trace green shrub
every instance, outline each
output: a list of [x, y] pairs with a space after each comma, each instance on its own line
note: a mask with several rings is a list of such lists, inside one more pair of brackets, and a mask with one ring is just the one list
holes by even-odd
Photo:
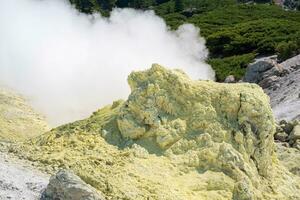
[[279, 59], [281, 60], [285, 60], [294, 56], [300, 53], [300, 45], [295, 41], [290, 41], [286, 42], [282, 42], [278, 44], [276, 49], [278, 56]]
[[250, 54], [246, 54], [237, 56], [234, 56], [223, 58], [210, 59], [208, 62], [212, 67], [215, 70], [217, 81], [224, 81], [227, 76], [229, 75], [233, 75], [237, 80], [242, 78], [244, 75], [247, 65], [253, 61], [255, 57], [255, 54], [251, 53]]

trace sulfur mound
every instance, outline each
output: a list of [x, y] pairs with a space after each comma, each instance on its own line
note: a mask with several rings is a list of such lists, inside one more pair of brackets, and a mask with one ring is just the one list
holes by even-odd
[[54, 171], [60, 168], [72, 168], [82, 179], [96, 188], [108, 199], [168, 199], [172, 200], [215, 199], [253, 200], [258, 199], [300, 199], [300, 178], [293, 175], [280, 165], [274, 152], [274, 146], [273, 135], [275, 131], [274, 118], [269, 104], [269, 100], [260, 87], [254, 84], [222, 84], [209, 81], [195, 81], [190, 79], [180, 70], [170, 71], [158, 65], [153, 65], [151, 69], [139, 72], [134, 72], [129, 76], [128, 81], [132, 91], [126, 102], [119, 101], [94, 113], [90, 118], [62, 126], [26, 143], [13, 147], [11, 150], [23, 157], [37, 162], [41, 167], [46, 166], [48, 171]]
[[0, 141], [18, 141], [23, 140], [34, 137], [43, 133], [48, 130], [48, 126], [43, 117], [35, 112], [28, 104], [24, 98], [10, 90], [0, 86]]

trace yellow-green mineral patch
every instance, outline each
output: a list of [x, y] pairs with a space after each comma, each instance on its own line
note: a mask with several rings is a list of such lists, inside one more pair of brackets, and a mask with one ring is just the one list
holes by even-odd
[[36, 113], [28, 104], [24, 98], [12, 91], [4, 87], [0, 87], [0, 141], [19, 141], [34, 137], [43, 133], [49, 130], [47, 124], [42, 116]]
[[14, 146], [10, 149], [21, 157], [34, 161], [51, 172], [61, 168], [69, 168], [73, 170], [84, 180], [99, 190], [107, 199], [168, 200], [222, 200], [226, 199], [243, 200], [253, 200], [300, 199], [300, 178], [292, 174], [280, 164], [274, 151], [273, 135], [275, 130], [274, 118], [269, 104], [269, 100], [260, 87], [254, 84], [223, 84], [210, 81], [196, 81], [189, 79], [187, 75], [178, 70], [168, 70], [158, 65], [153, 65], [151, 69], [139, 72], [134, 72], [129, 76], [128, 81], [132, 91], [127, 101], [115, 101], [112, 106], [105, 107], [92, 114], [90, 118], [62, 126], [25, 143]]

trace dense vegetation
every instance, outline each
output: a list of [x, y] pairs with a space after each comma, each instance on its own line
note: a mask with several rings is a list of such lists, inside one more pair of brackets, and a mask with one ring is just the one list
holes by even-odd
[[238, 2], [235, 0], [70, 0], [79, 10], [86, 13], [99, 12], [107, 16], [110, 10], [115, 7], [131, 7], [141, 9], [152, 9], [160, 16], [164, 18], [169, 26], [174, 29], [184, 23], [192, 23], [201, 28], [201, 35], [205, 37], [207, 41], [207, 46], [210, 51], [210, 57], [209, 62], [216, 71], [218, 80], [223, 80], [227, 75], [232, 74], [239, 78], [243, 75], [245, 68], [249, 62], [253, 61], [256, 55], [265, 55], [278, 54], [279, 58], [283, 60], [300, 53], [300, 12], [296, 11], [287, 11], [278, 6], [274, 5], [268, 0], [257, 0], [258, 4], [244, 4], [245, 0]]

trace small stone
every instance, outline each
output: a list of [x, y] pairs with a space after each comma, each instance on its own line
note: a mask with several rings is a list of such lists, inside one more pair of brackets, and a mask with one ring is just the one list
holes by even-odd
[[294, 127], [293, 123], [289, 122], [286, 124], [285, 125], [283, 128], [284, 132], [288, 134], [290, 134]]
[[282, 120], [278, 123], [281, 125], [282, 125], [285, 124], [283, 125], [287, 124], [287, 121], [286, 120]]
[[278, 132], [280, 133], [276, 133], [274, 137], [274, 139], [279, 141], [284, 142], [286, 141], [288, 137], [287, 133], [283, 132]]
[[224, 81], [226, 83], [235, 83], [236, 81], [235, 82], [235, 77], [232, 75], [230, 75], [226, 77]]
[[296, 125], [296, 127], [295, 125], [292, 131], [291, 131], [289, 139], [292, 141], [290, 142], [293, 142], [300, 139], [300, 125]]

